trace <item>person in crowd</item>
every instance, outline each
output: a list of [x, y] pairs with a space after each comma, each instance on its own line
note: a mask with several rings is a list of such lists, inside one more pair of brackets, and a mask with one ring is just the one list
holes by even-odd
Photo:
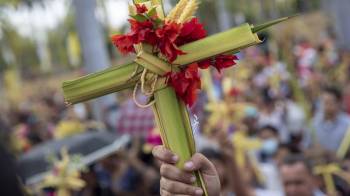
[[213, 163], [216, 169], [219, 176], [221, 187], [221, 195], [224, 196], [229, 196], [233, 194], [232, 191], [232, 182], [231, 177], [228, 172], [228, 167], [230, 167], [227, 163], [228, 161], [224, 154], [219, 150], [218, 149], [210, 148], [206, 148], [201, 151], [201, 153]]
[[327, 87], [323, 89], [318, 110], [315, 115], [313, 119], [312, 129], [307, 138], [309, 145], [315, 145], [319, 144], [323, 148], [330, 151], [335, 152], [338, 150], [347, 132], [350, 131], [350, 118], [347, 114], [342, 111], [342, 94], [338, 88], [332, 87]]
[[[259, 153], [259, 170], [264, 177], [264, 185], [266, 189], [273, 190], [277, 192], [282, 193], [283, 191], [282, 187], [278, 173], [278, 160], [276, 160], [277, 153], [281, 153], [282, 149], [279, 149], [280, 145], [280, 141], [278, 131], [275, 127], [270, 125], [263, 126], [258, 132], [258, 137], [262, 140], [262, 145], [261, 149]], [[277, 156], [281, 156], [280, 154]]]
[[278, 148], [280, 141], [278, 133], [278, 131], [275, 127], [270, 125], [267, 125], [259, 129], [258, 136], [262, 141], [262, 146], [260, 154], [260, 157], [263, 162], [267, 162], [271, 160], [276, 152]]
[[309, 161], [301, 155], [293, 155], [286, 157], [280, 166], [280, 173], [282, 181], [286, 196], [326, 196], [318, 188], [315, 184], [314, 177], [312, 171], [312, 167]]
[[285, 117], [283, 112], [283, 108], [279, 105], [276, 98], [272, 93], [269, 88], [264, 88], [261, 92], [261, 99], [259, 104], [259, 108], [260, 112], [259, 113], [258, 126], [261, 127], [268, 125], [271, 125], [275, 127], [279, 131], [279, 135], [281, 139], [283, 142], [287, 142], [289, 140], [287, 130], [285, 123]]

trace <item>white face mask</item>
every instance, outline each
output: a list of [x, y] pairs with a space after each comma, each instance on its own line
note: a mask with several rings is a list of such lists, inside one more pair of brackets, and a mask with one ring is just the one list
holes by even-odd
[[262, 146], [261, 151], [267, 155], [272, 155], [276, 152], [278, 147], [278, 143], [277, 139], [269, 139], [264, 141]]

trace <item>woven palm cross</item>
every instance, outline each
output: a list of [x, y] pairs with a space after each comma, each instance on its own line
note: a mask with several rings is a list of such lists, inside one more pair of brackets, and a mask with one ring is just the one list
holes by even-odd
[[[86, 101], [112, 93], [134, 88], [134, 99], [136, 103], [136, 92], [139, 86], [143, 93], [149, 96], [149, 101], [146, 105], [138, 104], [141, 107], [152, 107], [154, 112], [157, 125], [159, 128], [164, 145], [178, 155], [180, 160], [177, 166], [182, 168], [184, 164], [195, 152], [195, 144], [190, 121], [186, 105], [176, 94], [175, 90], [167, 84], [165, 75], [170, 72], [178, 70], [194, 62], [196, 62], [220, 55], [229, 53], [234, 54], [247, 47], [261, 43], [256, 33], [268, 27], [288, 19], [287, 17], [254, 27], [248, 23], [234, 28], [184, 45], [178, 48], [186, 54], [178, 55], [175, 60], [170, 63], [165, 60], [161, 55], [155, 55], [147, 44], [141, 43], [134, 46], [137, 56], [133, 62], [123, 65], [111, 67], [103, 71], [82, 77], [75, 80], [67, 81], [63, 83], [63, 88], [65, 100], [68, 104], [74, 104]], [[198, 4], [196, 0], [181, 0], [169, 15], [176, 16], [182, 20], [190, 14], [190, 18], [197, 8]], [[160, 19], [165, 19], [165, 16], [161, 0], [134, 0], [134, 5], [129, 6], [131, 11], [135, 9], [135, 5], [145, 5], [149, 8], [150, 12], [156, 12]], [[196, 173], [197, 181], [197, 185], [203, 187], [206, 196], [207, 193], [200, 173]]]

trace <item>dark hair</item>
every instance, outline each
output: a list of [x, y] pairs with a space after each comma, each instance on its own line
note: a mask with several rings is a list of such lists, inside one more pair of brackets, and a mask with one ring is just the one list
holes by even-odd
[[224, 161], [224, 157], [222, 153], [219, 151], [212, 148], [206, 148], [202, 150], [201, 149], [201, 153], [207, 158], [210, 159], [214, 159], [222, 161]]
[[278, 136], [279, 134], [279, 132], [277, 128], [271, 125], [264, 125], [266, 126], [262, 126], [259, 130], [259, 133], [263, 131], [264, 130], [270, 130], [274, 135]]
[[337, 100], [337, 101], [341, 101], [342, 99], [342, 92], [339, 90], [340, 89], [334, 86], [328, 86], [324, 88], [323, 87], [323, 92], [333, 95]]
[[263, 88], [260, 92], [260, 94], [262, 98], [263, 103], [267, 105], [270, 105], [275, 103], [276, 99], [276, 98], [273, 93], [269, 87], [267, 87]]
[[296, 163], [301, 163], [305, 166], [308, 171], [308, 172], [312, 173], [312, 166], [311, 162], [307, 159], [301, 154], [291, 154], [293, 155], [289, 155], [286, 157], [285, 158], [282, 163], [281, 166], [286, 165], [290, 166], [293, 165], [298, 164]]

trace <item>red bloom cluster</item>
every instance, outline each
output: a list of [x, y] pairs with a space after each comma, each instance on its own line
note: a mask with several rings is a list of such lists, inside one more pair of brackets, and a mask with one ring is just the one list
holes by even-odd
[[198, 71], [198, 65], [197, 63], [193, 63], [186, 67], [186, 69], [180, 72], [171, 72], [167, 74], [168, 78], [168, 84], [172, 86], [174, 88], [176, 93], [178, 97], [184, 101], [187, 105], [192, 106], [197, 98], [197, 90], [201, 90], [201, 82]]
[[[125, 35], [116, 35], [112, 36], [112, 40], [113, 44], [117, 47], [122, 54], [126, 54], [130, 53], [135, 52], [133, 45], [141, 43], [141, 42], [150, 44], [161, 52], [167, 58], [169, 62], [173, 62], [177, 57], [179, 55], [186, 54], [177, 47], [193, 41], [206, 37], [206, 32], [204, 29], [202, 24], [200, 24], [197, 18], [194, 18], [188, 22], [183, 24], [183, 25], [172, 22], [167, 23], [159, 25], [156, 22], [157, 18], [147, 18], [143, 21], [139, 21], [134, 19], [128, 19], [131, 26], [131, 32]], [[136, 4], [137, 11], [139, 16], [145, 16], [141, 14], [147, 13], [147, 8], [143, 5]]]
[[197, 90], [201, 88], [201, 82], [198, 75], [198, 69], [206, 69], [211, 66], [214, 66], [220, 73], [222, 69], [227, 68], [232, 66], [236, 64], [235, 60], [239, 59], [234, 55], [219, 55], [215, 57], [198, 62], [193, 63], [187, 66], [187, 68], [180, 72], [174, 73], [167, 73], [168, 80], [168, 84], [174, 88], [176, 93], [187, 105], [191, 107], [195, 102], [197, 98]]
[[173, 62], [177, 57], [179, 55], [185, 54], [183, 51], [179, 50], [176, 44], [175, 43], [182, 29], [180, 24], [174, 23], [167, 23], [161, 28], [156, 30], [156, 34], [158, 39], [159, 39], [158, 46], [159, 49], [162, 54], [165, 55], [170, 62]]
[[147, 7], [143, 4], [137, 4], [136, 5], [135, 4], [136, 8], [138, 14], [143, 14], [147, 12], [148, 11]]
[[[203, 38], [207, 36], [207, 34], [202, 24], [201, 24], [196, 17], [183, 24], [179, 24], [172, 22], [163, 22], [155, 15], [151, 16], [147, 14], [148, 10], [146, 6], [141, 4], [136, 4], [137, 15], [129, 20], [131, 27], [131, 31], [125, 35], [114, 35], [112, 38], [113, 43], [119, 50], [123, 54], [135, 52], [134, 48], [134, 44], [145, 43], [152, 45], [156, 51], [164, 55], [170, 63], [174, 61], [180, 55], [186, 54], [177, 47]], [[197, 90], [201, 88], [201, 83], [198, 72], [198, 68], [205, 69], [211, 66], [215, 67], [220, 73], [222, 69], [230, 67], [236, 64], [237, 57], [234, 55], [218, 55], [218, 56], [188, 65], [185, 69], [179, 72], [172, 72], [167, 74], [168, 80], [168, 84], [172, 86], [177, 94], [187, 105], [192, 106], [196, 99], [197, 95]]]
[[157, 39], [155, 31], [153, 28], [153, 23], [149, 20], [143, 21], [145, 22], [140, 22], [133, 19], [129, 19], [129, 23], [131, 24], [131, 32], [125, 35], [116, 35], [112, 36], [112, 40], [113, 44], [117, 47], [122, 54], [127, 54], [132, 52], [136, 52], [134, 50], [134, 44], [138, 44], [142, 42], [154, 45], [158, 42], [158, 37]]
[[232, 66], [236, 65], [236, 62], [234, 61], [238, 60], [237, 56], [235, 55], [226, 55], [222, 54], [215, 57], [215, 61], [213, 66], [219, 71], [217, 72], [221, 72], [222, 69], [231, 67]]
[[176, 40], [176, 44], [177, 46], [181, 46], [187, 43], [189, 43], [203, 38], [207, 36], [207, 33], [203, 26], [203, 24], [199, 23], [198, 19], [197, 18], [193, 18], [188, 22], [183, 24], [181, 31]]
[[219, 72], [221, 72], [222, 69], [231, 67], [232, 66], [236, 65], [236, 60], [238, 60], [237, 56], [232, 54], [228, 55], [227, 55], [222, 54], [215, 57], [198, 62], [198, 64], [199, 68], [204, 69], [206, 69], [210, 67], [211, 66], [215, 67], [218, 71]]

